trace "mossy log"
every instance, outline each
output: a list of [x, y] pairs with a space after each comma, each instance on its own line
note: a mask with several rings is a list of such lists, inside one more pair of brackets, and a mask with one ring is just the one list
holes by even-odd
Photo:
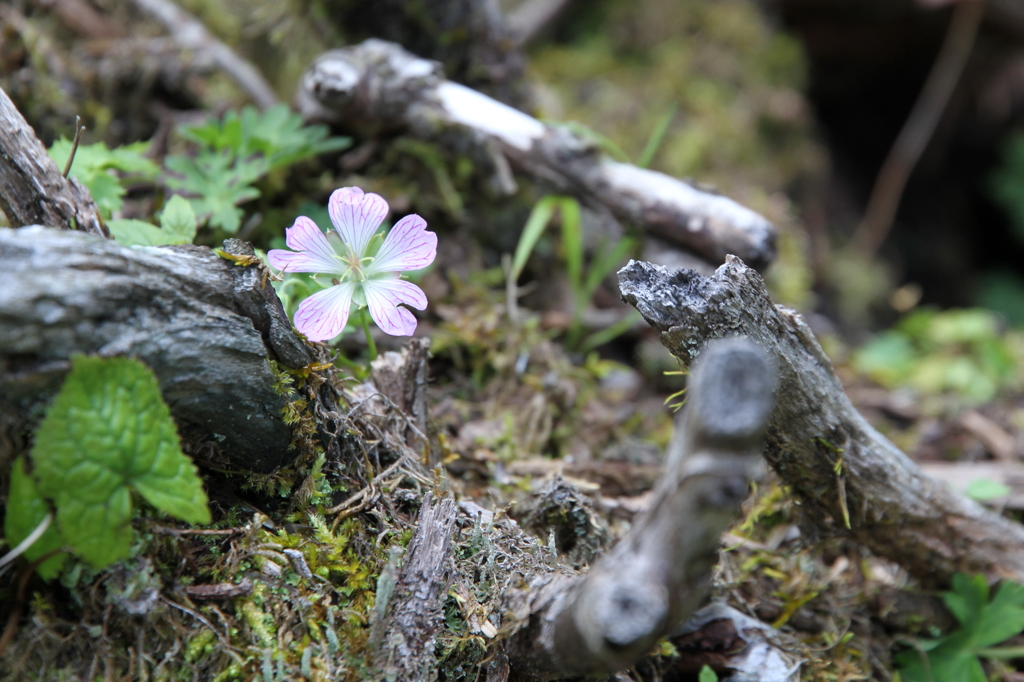
[[509, 195], [516, 191], [512, 167], [560, 192], [575, 195], [593, 209], [669, 241], [714, 265], [722, 262], [727, 254], [738, 254], [757, 268], [766, 267], [775, 257], [776, 228], [762, 216], [721, 195], [707, 192], [667, 175], [609, 159], [594, 142], [565, 127], [554, 127], [464, 86], [446, 80], [438, 63], [416, 57], [394, 44], [373, 38], [355, 46], [325, 53], [306, 71], [297, 98], [305, 118], [333, 123], [367, 137], [398, 132], [412, 134], [473, 157], [491, 176], [494, 190]]
[[[0, 295], [0, 421], [7, 433], [0, 443], [16, 444], [25, 425], [60, 385], [74, 353], [136, 356], [154, 371], [180, 430], [186, 449], [202, 462], [249, 471], [266, 472], [289, 461], [292, 430], [282, 415], [288, 402], [299, 397], [282, 388], [282, 378], [273, 365], [299, 369], [317, 360], [314, 350], [296, 336], [261, 264], [240, 266], [205, 247], [187, 246], [130, 248], [83, 232], [30, 227], [0, 230], [0, 272], [4, 272]], [[237, 240], [227, 240], [227, 251], [244, 256], [252, 247]], [[0, 444], [0, 461], [10, 455]]]
[[632, 261], [618, 273], [623, 300], [636, 307], [659, 333], [662, 343], [687, 366], [696, 360], [711, 339], [740, 334], [748, 336], [768, 352], [778, 371], [777, 407], [769, 423], [763, 456], [803, 503], [806, 519], [828, 533], [847, 534], [878, 555], [896, 562], [928, 584], [947, 584], [955, 572], [982, 573], [992, 580], [1007, 579], [1024, 582], [1024, 527], [987, 509], [923, 474], [916, 464], [866, 422], [849, 401], [830, 361], [801, 317], [794, 311], [772, 303], [761, 275], [733, 256], [709, 278], [690, 270], [671, 271], [647, 263]]

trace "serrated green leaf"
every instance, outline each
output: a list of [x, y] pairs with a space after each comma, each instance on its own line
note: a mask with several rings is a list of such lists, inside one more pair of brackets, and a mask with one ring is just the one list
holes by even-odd
[[107, 225], [113, 238], [120, 244], [128, 246], [155, 246], [184, 243], [174, 236], [146, 222], [133, 219], [113, 219], [107, 221]]
[[57, 523], [62, 535], [69, 538], [69, 544], [79, 556], [97, 568], [102, 568], [129, 555], [132, 536], [130, 523], [132, 510], [130, 491], [123, 485], [118, 485], [101, 501], [81, 499], [71, 496], [57, 503]]
[[[25, 470], [25, 457], [19, 457], [14, 462], [11, 472], [4, 527], [7, 540], [11, 547], [17, 546], [37, 528], [50, 510], [44, 498], [39, 494], [35, 481]], [[56, 549], [60, 549], [63, 544], [55, 525], [51, 525], [23, 555], [29, 560], [33, 561]], [[40, 576], [47, 580], [56, 577], [68, 556], [62, 552], [48, 559], [36, 569]]]
[[190, 244], [195, 237], [197, 229], [197, 221], [195, 213], [190, 203], [179, 195], [174, 195], [167, 203], [161, 215], [161, 230], [171, 238], [177, 240], [171, 243], [184, 244]]
[[985, 648], [1001, 642], [1021, 632], [1024, 628], [1024, 586], [1007, 581], [1002, 583], [991, 603], [985, 607], [978, 620], [973, 644], [975, 648]]
[[958, 573], [953, 576], [952, 583], [953, 590], [944, 594], [943, 599], [949, 609], [963, 626], [969, 627], [976, 623], [981, 613], [988, 601], [989, 591], [987, 582], [982, 575], [969, 575]]
[[39, 428], [31, 455], [40, 492], [55, 501], [58, 527], [69, 545], [97, 568], [128, 555], [131, 508], [129, 488], [134, 488], [156, 508], [193, 523], [209, 523], [206, 497], [193, 463], [181, 453], [176, 430], [153, 373], [137, 360], [126, 358], [107, 359], [77, 355], [72, 357], [72, 369]]
[[[147, 141], [110, 149], [102, 143], [79, 145], [69, 174], [86, 186], [104, 217], [108, 217], [122, 207], [122, 198], [126, 192], [120, 180], [107, 171], [116, 170], [139, 180], [150, 180], [158, 174], [159, 168], [155, 163], [143, 156], [150, 146]], [[73, 142], [62, 137], [49, 148], [48, 154], [60, 168], [64, 167], [71, 154]]]
[[[962, 625], [959, 629], [941, 639], [921, 641], [920, 651], [905, 651], [894, 657], [903, 678], [911, 682], [985, 682], [986, 678], [978, 656], [1000, 656], [1002, 651], [990, 647], [1011, 637], [1024, 630], [1024, 586], [1010, 582], [1004, 582], [989, 603], [989, 586], [984, 576], [957, 574], [952, 578], [953, 589], [942, 596], [946, 604]], [[922, 658], [922, 652], [927, 656], [927, 664]]]
[[126, 194], [126, 190], [122, 187], [118, 179], [109, 174], [106, 170], [95, 170], [90, 172], [79, 175], [78, 179], [83, 182], [92, 196], [98, 208], [104, 216], [108, 217], [121, 208], [123, 203], [122, 197]]

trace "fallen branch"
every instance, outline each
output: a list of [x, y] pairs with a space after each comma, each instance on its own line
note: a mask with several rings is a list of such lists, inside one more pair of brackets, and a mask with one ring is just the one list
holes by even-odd
[[[134, 355], [155, 372], [187, 447], [208, 463], [211, 459], [249, 471], [267, 471], [287, 461], [293, 431], [282, 419], [282, 409], [298, 396], [279, 393], [278, 378], [269, 362], [275, 360], [285, 367], [300, 368], [315, 361], [314, 352], [296, 336], [261, 266], [240, 267], [216, 255], [209, 248], [191, 246], [130, 248], [91, 235], [33, 227], [16, 230], [0, 229], [0, 270], [5, 276], [0, 291], [0, 424], [7, 420], [17, 423], [60, 385], [72, 354]], [[228, 239], [226, 250], [241, 256], [251, 252], [251, 245]]]
[[777, 406], [768, 427], [763, 455], [802, 501], [806, 518], [831, 532], [843, 532], [927, 582], [946, 584], [955, 572], [983, 573], [991, 580], [1007, 578], [1024, 583], [1024, 528], [951, 490], [948, 486], [924, 475], [916, 464], [868, 424], [848, 400], [829, 360], [800, 316], [792, 310], [772, 304], [761, 276], [733, 256], [709, 278], [687, 269], [674, 272], [634, 260], [619, 272], [623, 300], [635, 306], [659, 333], [663, 344], [686, 365], [693, 363], [710, 339], [740, 334], [749, 336], [768, 352], [778, 371]]
[[548, 679], [617, 671], [632, 665], [658, 641], [696, 611], [706, 596], [721, 534], [736, 519], [750, 480], [759, 476], [762, 465], [758, 456], [765, 424], [772, 407], [773, 373], [763, 353], [747, 340], [717, 341], [698, 365], [692, 377], [689, 401], [651, 507], [638, 518], [625, 537], [584, 576], [539, 576], [527, 591], [529, 625], [515, 633], [504, 648], [518, 679]]
[[180, 48], [193, 51], [210, 59], [222, 70], [262, 109], [267, 109], [281, 102], [272, 87], [253, 64], [236, 54], [232, 49], [212, 35], [200, 21], [170, 0], [133, 0], [137, 6], [151, 15], [167, 29]]
[[712, 263], [721, 263], [727, 254], [736, 254], [760, 268], [774, 259], [776, 228], [761, 216], [723, 196], [707, 192], [664, 174], [615, 161], [604, 156], [596, 144], [567, 128], [551, 126], [466, 87], [444, 79], [439, 64], [419, 58], [390, 43], [373, 38], [353, 47], [330, 51], [319, 57], [305, 74], [297, 97], [300, 109], [307, 118], [342, 124], [367, 137], [387, 132], [406, 132], [476, 156], [476, 160], [492, 172], [495, 187], [508, 194], [516, 192], [509, 164], [564, 193], [572, 194], [594, 207], [689, 250]]
[[65, 178], [25, 120], [4, 91], [0, 88], [0, 207], [13, 227], [35, 224], [42, 224], [54, 227], [82, 230], [106, 237], [97, 208], [87, 190], [73, 178]]
[[436, 679], [436, 636], [443, 624], [442, 608], [449, 581], [447, 565], [451, 560], [450, 549], [457, 514], [454, 499], [446, 498], [435, 504], [432, 494], [428, 493], [423, 499], [416, 531], [408, 547], [405, 562], [393, 585], [385, 587], [386, 573], [378, 584], [378, 598], [382, 598], [381, 591], [393, 590], [386, 606], [386, 615], [376, 627], [383, 635], [376, 657], [377, 665], [386, 678], [414, 682]]

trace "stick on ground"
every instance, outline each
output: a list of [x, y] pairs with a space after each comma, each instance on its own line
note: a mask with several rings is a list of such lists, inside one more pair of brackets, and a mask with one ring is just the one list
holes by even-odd
[[849, 401], [828, 359], [802, 318], [795, 311], [773, 304], [759, 274], [734, 256], [708, 278], [690, 270], [670, 271], [648, 263], [632, 261], [618, 273], [623, 300], [636, 307], [656, 330], [667, 349], [687, 365], [696, 360], [710, 339], [739, 334], [747, 335], [768, 352], [778, 372], [777, 408], [768, 426], [764, 456], [782, 479], [801, 499], [808, 519], [833, 532], [847, 533], [878, 555], [893, 560], [927, 583], [947, 584], [955, 572], [983, 573], [991, 580], [1008, 578], [1024, 583], [1024, 526], [1002, 517], [923, 474], [915, 463], [866, 422]]
[[697, 610], [706, 596], [722, 533], [736, 520], [750, 483], [764, 470], [759, 455], [765, 425], [773, 405], [774, 373], [763, 351], [747, 339], [728, 339], [714, 342], [694, 371], [687, 405], [650, 508], [636, 521], [624, 538], [585, 575], [556, 578], [533, 592], [529, 623], [507, 643], [506, 651], [516, 678], [534, 680], [613, 672], [627, 668], [648, 652], [655, 643]]

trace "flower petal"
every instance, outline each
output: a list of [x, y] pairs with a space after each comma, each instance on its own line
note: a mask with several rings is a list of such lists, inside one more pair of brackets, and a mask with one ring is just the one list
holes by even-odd
[[396, 336], [411, 336], [417, 327], [417, 320], [409, 310], [399, 307], [399, 304], [406, 304], [421, 310], [426, 309], [427, 301], [425, 294], [418, 286], [407, 281], [396, 279], [380, 279], [364, 281], [363, 286], [368, 308], [374, 321], [385, 333]]
[[420, 269], [432, 263], [436, 255], [437, 245], [437, 237], [435, 233], [426, 230], [427, 222], [418, 215], [412, 214], [401, 219], [390, 231], [373, 261], [367, 268], [367, 273], [397, 272]]
[[335, 252], [325, 236], [312, 220], [304, 216], [299, 216], [294, 225], [286, 230], [286, 243], [293, 251], [275, 249], [268, 252], [268, 261], [276, 269], [289, 272], [344, 273], [347, 269], [346, 265], [335, 257]]
[[370, 241], [389, 211], [388, 203], [380, 196], [372, 193], [366, 194], [359, 187], [348, 187], [334, 191], [329, 200], [328, 208], [333, 224], [345, 243], [351, 247], [361, 258], [364, 254]]
[[326, 341], [336, 336], [344, 329], [348, 319], [355, 285], [349, 281], [313, 294], [301, 302], [294, 316], [295, 327], [311, 341]]

